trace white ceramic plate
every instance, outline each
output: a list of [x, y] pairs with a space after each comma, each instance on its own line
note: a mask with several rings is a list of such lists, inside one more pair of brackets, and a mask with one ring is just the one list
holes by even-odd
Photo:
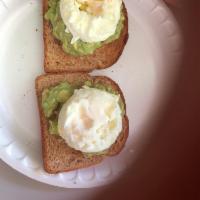
[[107, 158], [102, 164], [86, 169], [78, 170], [67, 173], [62, 173], [55, 175], [50, 175], [44, 172], [42, 164], [39, 119], [34, 88], [34, 81], [36, 76], [43, 73], [43, 52], [42, 29], [42, 0], [0, 0], [0, 100], [0, 158], [13, 168], [31, 178], [52, 185], [69, 188], [80, 188], [100, 186], [111, 182], [123, 172], [131, 161], [134, 160], [135, 153], [144, 140], [144, 136], [148, 136], [150, 132], [150, 128], [153, 122], [164, 102], [170, 89], [177, 70], [175, 66], [180, 54], [181, 44], [180, 35], [175, 21], [171, 14], [163, 2], [156, 0], [125, 0], [129, 15], [129, 32], [130, 36], [123, 54], [117, 63], [112, 67], [105, 70], [92, 72], [95, 74], [107, 75], [119, 83], [124, 93], [127, 104], [127, 109], [130, 122], [130, 134], [126, 146], [120, 155], [112, 158]]

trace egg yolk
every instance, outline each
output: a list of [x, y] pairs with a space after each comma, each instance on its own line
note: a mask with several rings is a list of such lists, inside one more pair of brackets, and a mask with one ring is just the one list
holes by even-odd
[[76, 0], [79, 5], [79, 9], [82, 11], [84, 11], [92, 15], [96, 16], [100, 16], [102, 14], [103, 10], [103, 6], [104, 0]]

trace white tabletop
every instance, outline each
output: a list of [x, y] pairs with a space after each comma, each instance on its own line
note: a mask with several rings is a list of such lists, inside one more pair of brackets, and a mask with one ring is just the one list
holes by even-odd
[[48, 199], [49, 200], [64, 200], [68, 199], [73, 200], [86, 199], [88, 200], [92, 198], [96, 193], [99, 189], [100, 188], [86, 189], [67, 189], [59, 188], [51, 186], [41, 183], [35, 181], [23, 175], [9, 167], [9, 166], [2, 161], [0, 159], [0, 195], [1, 199], [14, 200], [18, 199], [25, 200], [44, 200]]

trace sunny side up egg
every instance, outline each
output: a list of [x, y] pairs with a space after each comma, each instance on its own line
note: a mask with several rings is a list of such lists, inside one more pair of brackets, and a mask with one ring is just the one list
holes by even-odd
[[66, 142], [69, 146], [73, 148], [82, 152], [89, 153], [94, 153], [103, 151], [109, 148], [116, 140], [122, 130], [122, 113], [121, 109], [119, 105], [119, 95], [115, 95], [99, 89], [93, 88], [82, 88], [75, 91], [73, 95], [63, 106], [59, 114], [58, 123], [58, 128], [59, 134]]
[[73, 43], [80, 39], [83, 41], [88, 43], [104, 41], [114, 34], [116, 30], [118, 23], [120, 19], [121, 11], [122, 0], [60, 0], [60, 10], [61, 16], [63, 21], [66, 26], [66, 32], [70, 32], [73, 37], [71, 43]]

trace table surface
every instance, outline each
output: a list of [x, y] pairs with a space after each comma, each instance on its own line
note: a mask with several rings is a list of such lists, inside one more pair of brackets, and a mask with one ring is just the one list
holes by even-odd
[[73, 200], [86, 199], [88, 200], [93, 197], [96, 193], [96, 192], [100, 190], [99, 188], [87, 189], [67, 189], [50, 186], [42, 183], [37, 182], [25, 176], [14, 170], [2, 161], [0, 159], [0, 199], [15, 200], [16, 200], [16, 196], [18, 199], [25, 200], [27, 199], [32, 200], [46, 200], [44, 199], [53, 200], [64, 200], [68, 199]]

